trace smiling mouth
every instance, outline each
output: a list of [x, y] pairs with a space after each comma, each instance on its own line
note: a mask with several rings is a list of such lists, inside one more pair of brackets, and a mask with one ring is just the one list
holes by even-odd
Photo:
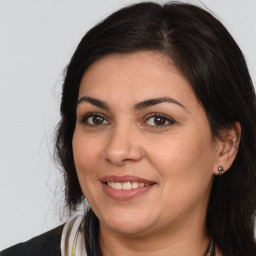
[[110, 175], [111, 176], [106, 176], [101, 178], [100, 180], [103, 187], [103, 189], [107, 195], [113, 199], [118, 200], [129, 200], [140, 195], [145, 193], [150, 190], [155, 184], [156, 186], [156, 182], [144, 179], [136, 176], [126, 175], [122, 176]]
[[122, 182], [115, 182], [111, 181], [109, 182], [105, 182], [105, 184], [114, 189], [119, 190], [128, 190], [135, 189], [143, 187], [147, 187], [151, 185], [146, 183], [140, 182], [126, 182], [120, 183]]

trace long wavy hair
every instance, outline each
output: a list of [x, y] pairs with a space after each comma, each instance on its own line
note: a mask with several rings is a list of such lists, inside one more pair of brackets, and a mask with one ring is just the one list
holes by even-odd
[[[77, 176], [72, 151], [72, 141], [76, 120], [76, 106], [81, 78], [91, 64], [105, 56], [114, 53], [127, 54], [137, 51], [145, 50], [159, 52], [170, 58], [179, 70], [189, 82], [196, 96], [203, 106], [208, 118], [212, 133], [215, 138], [220, 136], [220, 131], [236, 121], [240, 123], [242, 128], [241, 139], [236, 158], [228, 172], [214, 180], [207, 212], [206, 227], [209, 236], [213, 238], [216, 245], [223, 256], [248, 256], [256, 255], [256, 248], [254, 236], [254, 222], [256, 203], [256, 124], [255, 93], [245, 60], [239, 47], [224, 26], [209, 12], [200, 7], [185, 3], [173, 2], [162, 5], [150, 2], [145, 2], [126, 7], [114, 13], [90, 30], [82, 39], [65, 71], [61, 107], [61, 116], [56, 135], [56, 155], [63, 169], [65, 181], [65, 195], [67, 205], [70, 210], [75, 210], [84, 198]], [[86, 228], [85, 232], [87, 255], [101, 256], [98, 239], [99, 222], [93, 211], [86, 212]]]

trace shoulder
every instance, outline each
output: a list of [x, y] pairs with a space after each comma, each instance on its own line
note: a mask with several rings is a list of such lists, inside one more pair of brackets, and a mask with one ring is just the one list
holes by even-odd
[[38, 236], [31, 239], [26, 242], [17, 244], [1, 252], [0, 251], [0, 256], [54, 256], [60, 256], [61, 254], [60, 246], [61, 242], [61, 237], [64, 225], [62, 225], [58, 227]]

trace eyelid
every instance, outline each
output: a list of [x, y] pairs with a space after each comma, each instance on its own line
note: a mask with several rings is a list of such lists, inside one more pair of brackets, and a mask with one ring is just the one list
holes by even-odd
[[[155, 113], [150, 113], [145, 116], [142, 118], [146, 121], [143, 121], [142, 126], [148, 126], [156, 128], [162, 128], [167, 126], [176, 124], [177, 122], [171, 117], [167, 115], [162, 113], [154, 112]], [[90, 112], [81, 116], [78, 120], [81, 124], [89, 126], [95, 126], [106, 125], [111, 124], [108, 117], [107, 118], [104, 114], [97, 112]], [[158, 118], [156, 117], [160, 117], [164, 119], [168, 122], [167, 124], [159, 125], [149, 125], [145, 123], [151, 118], [154, 118], [152, 117]], [[92, 116], [98, 116], [104, 119], [104, 123], [105, 121], [109, 124], [106, 124], [102, 123], [97, 125], [97, 124], [94, 125], [90, 124], [87, 122], [90, 117], [94, 117]]]
[[[89, 119], [87, 118], [89, 118], [93, 116], [99, 116], [104, 119], [110, 124], [110, 122], [106, 116], [100, 113], [96, 112], [90, 112], [88, 113], [84, 115], [83, 114], [81, 118], [79, 118], [79, 122], [82, 124], [90, 126], [98, 126], [96, 125], [91, 125], [85, 122]], [[107, 125], [105, 124], [100, 124], [103, 125]]]
[[156, 113], [151, 113], [145, 116], [145, 120], [146, 119], [143, 123], [142, 125], [144, 126], [148, 126], [145, 124], [150, 118], [155, 117], [160, 117], [165, 119], [170, 123], [163, 125], [147, 125], [150, 126], [157, 128], [160, 128], [165, 127], [169, 125], [175, 125], [173, 124], [177, 123], [174, 119], [167, 115], [160, 113], [158, 113], [154, 112]]

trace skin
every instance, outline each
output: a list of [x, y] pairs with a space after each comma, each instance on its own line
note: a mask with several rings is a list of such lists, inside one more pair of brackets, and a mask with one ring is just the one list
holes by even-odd
[[[227, 140], [219, 140], [213, 138], [205, 112], [202, 106], [198, 101], [190, 85], [168, 58], [159, 53], [145, 51], [125, 55], [117, 54], [107, 56], [92, 64], [85, 73], [81, 81], [78, 100], [77, 113], [77, 121], [73, 138], [73, 151], [76, 168], [80, 184], [85, 197], [100, 221], [100, 244], [103, 256], [114, 255], [148, 255], [177, 256], [187, 255], [196, 256], [204, 254], [210, 240], [205, 233], [205, 225], [206, 211], [214, 175], [218, 173], [217, 169], [220, 164], [227, 170], [234, 159], [236, 153], [238, 124], [231, 126]], [[108, 196], [103, 189], [100, 179], [107, 175], [133, 175], [155, 182], [154, 186], [145, 193], [129, 200], [116, 200]], [[164, 102], [154, 105], [135, 109], [135, 105], [146, 100], [164, 97], [170, 97], [174, 102]], [[90, 97], [101, 101], [108, 105], [108, 110], [85, 100], [81, 100], [82, 97]], [[100, 116], [98, 125], [89, 113], [94, 113], [94, 117]], [[155, 113], [165, 115], [157, 119]]]

